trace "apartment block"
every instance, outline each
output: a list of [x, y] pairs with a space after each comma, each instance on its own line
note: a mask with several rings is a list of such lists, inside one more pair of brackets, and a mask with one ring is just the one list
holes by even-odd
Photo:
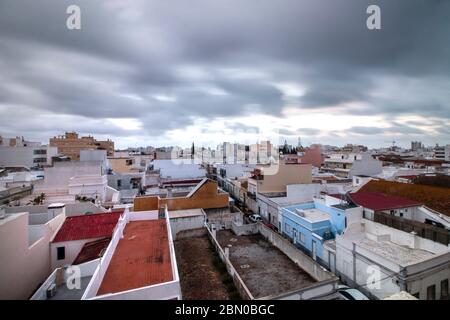
[[80, 151], [87, 149], [95, 149], [106, 150], [108, 156], [114, 156], [114, 142], [110, 140], [102, 141], [98, 141], [93, 137], [89, 136], [79, 137], [78, 133], [74, 132], [66, 132], [65, 135], [56, 137], [50, 138], [50, 146], [57, 147], [59, 153], [67, 156], [71, 158], [71, 160], [80, 160]]

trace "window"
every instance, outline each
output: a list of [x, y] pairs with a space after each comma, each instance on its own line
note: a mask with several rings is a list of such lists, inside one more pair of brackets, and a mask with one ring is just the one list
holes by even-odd
[[450, 280], [446, 279], [442, 281], [441, 282], [441, 299], [445, 299], [448, 298], [449, 292], [449, 281]]
[[122, 185], [122, 183], [121, 179], [118, 179], [117, 182], [117, 186], [119, 189]]
[[57, 250], [57, 260], [64, 260], [65, 258], [65, 247], [58, 247]]
[[403, 217], [403, 212], [400, 212], [400, 217]]
[[300, 233], [300, 241], [303, 243], [305, 243], [305, 235], [304, 234], [300, 232], [299, 235]]
[[427, 288], [427, 300], [435, 300], [436, 298], [436, 286], [434, 285], [432, 285]]

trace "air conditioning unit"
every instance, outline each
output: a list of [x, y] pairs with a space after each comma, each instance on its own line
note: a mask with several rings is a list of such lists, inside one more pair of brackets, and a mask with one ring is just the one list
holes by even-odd
[[56, 285], [57, 284], [53, 283], [46, 289], [46, 293], [47, 299], [51, 299], [50, 298], [55, 296], [56, 294]]

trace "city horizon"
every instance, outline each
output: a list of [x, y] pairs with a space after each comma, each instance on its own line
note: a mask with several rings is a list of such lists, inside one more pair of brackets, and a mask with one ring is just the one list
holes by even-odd
[[[256, 141], [255, 137], [279, 134], [293, 144], [299, 135], [304, 142], [337, 145], [349, 143], [366, 145], [370, 148], [388, 146], [391, 140], [404, 147], [412, 141], [422, 141], [425, 145], [446, 144], [450, 142], [450, 73], [448, 33], [450, 24], [445, 14], [450, 4], [445, 2], [397, 1], [382, 1], [380, 22], [372, 23], [367, 1], [350, 0], [340, 3], [334, 1], [284, 0], [282, 5], [267, 0], [257, 6], [250, 1], [233, 7], [222, 1], [196, 0], [192, 3], [181, 3], [174, 7], [159, 1], [137, 1], [126, 5], [120, 1], [97, 2], [78, 0], [72, 15], [71, 1], [42, 1], [36, 2], [15, 1], [0, 10], [0, 65], [3, 71], [0, 77], [0, 125], [5, 136], [23, 135], [29, 139], [44, 142], [50, 137], [71, 130], [105, 139], [110, 138], [121, 148], [143, 146], [189, 145], [193, 140], [208, 147], [220, 141]], [[406, 5], [410, 14], [404, 15]]]

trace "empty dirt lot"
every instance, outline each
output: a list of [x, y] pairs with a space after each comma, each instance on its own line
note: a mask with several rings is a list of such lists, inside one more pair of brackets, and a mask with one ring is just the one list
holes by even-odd
[[227, 230], [222, 230], [217, 233], [217, 238], [222, 248], [231, 245], [230, 250], [230, 260], [252, 294], [256, 298], [264, 297], [306, 287], [316, 282], [313, 278], [298, 266], [279, 250], [264, 239], [261, 235], [237, 236], [231, 231]]
[[194, 299], [205, 300], [203, 299], [219, 300], [238, 299], [240, 298], [223, 264], [216, 255], [214, 248], [206, 235], [187, 238], [184, 238], [174, 241], [176, 255], [183, 298], [187, 300]]

